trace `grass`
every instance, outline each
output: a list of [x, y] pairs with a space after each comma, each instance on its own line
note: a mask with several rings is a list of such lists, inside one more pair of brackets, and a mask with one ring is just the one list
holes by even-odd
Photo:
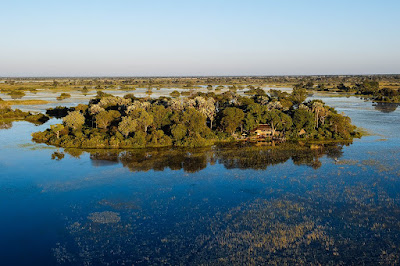
[[4, 101], [1, 101], [1, 104], [4, 105], [8, 106], [15, 105], [40, 105], [47, 104], [50, 102], [43, 100], [8, 100]]

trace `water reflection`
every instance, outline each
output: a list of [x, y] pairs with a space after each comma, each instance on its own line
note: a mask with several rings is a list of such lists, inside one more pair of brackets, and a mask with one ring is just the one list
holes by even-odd
[[0, 129], [8, 129], [12, 128], [12, 122], [0, 121]]
[[[157, 149], [142, 149], [122, 151], [118, 150], [90, 150], [86, 151], [77, 149], [65, 149], [65, 152], [78, 159], [82, 154], [86, 152], [90, 154], [90, 158], [93, 166], [105, 166], [121, 164], [133, 172], [150, 171], [148, 170], [163, 171], [166, 169], [177, 170], [183, 170], [188, 173], [194, 173], [206, 168], [208, 164], [212, 165], [216, 163], [222, 164], [227, 169], [247, 169], [264, 170], [273, 165], [284, 163], [290, 159], [296, 165], [305, 165], [317, 169], [322, 165], [320, 158], [325, 155], [328, 157], [336, 160], [342, 156], [342, 149], [344, 145], [350, 145], [351, 141], [344, 143], [333, 143], [314, 145], [305, 145], [301, 146], [292, 144], [283, 144], [275, 147], [257, 146], [247, 144], [227, 145], [219, 145], [211, 147], [194, 149], [175, 149], [171, 148]], [[60, 156], [52, 154], [52, 158], [62, 159]]]
[[[356, 125], [386, 133], [387, 141], [377, 141], [374, 136], [355, 141], [349, 148], [343, 147], [349, 143], [273, 147], [235, 146], [221, 146], [192, 150], [172, 149], [150, 150], [99, 150], [59, 149], [30, 143], [30, 133], [38, 130], [32, 123], [16, 122], [10, 131], [0, 131], [1, 140], [7, 142], [17, 136], [18, 149], [0, 147], [2, 173], [0, 186], [3, 217], [1, 234], [4, 246], [2, 257], [3, 265], [30, 265], [33, 261], [42, 265], [143, 265], [252, 265], [275, 264], [317, 265], [376, 264], [395, 265], [400, 261], [400, 145], [398, 139], [398, 111], [387, 117], [371, 109], [371, 104], [352, 97], [347, 101], [343, 98], [329, 98], [340, 110], [350, 114]], [[19, 256], [23, 252], [30, 256]]]
[[395, 111], [400, 104], [398, 103], [379, 102], [378, 102], [377, 102], [372, 105], [376, 108], [374, 109], [384, 113], [390, 113]]

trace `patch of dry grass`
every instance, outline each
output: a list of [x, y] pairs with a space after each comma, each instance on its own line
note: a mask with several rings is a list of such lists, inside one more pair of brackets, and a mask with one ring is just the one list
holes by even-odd
[[48, 104], [49, 102], [50, 101], [40, 100], [8, 100], [6, 101], [2, 101], [1, 104], [4, 105], [8, 106], [15, 105], [37, 105]]

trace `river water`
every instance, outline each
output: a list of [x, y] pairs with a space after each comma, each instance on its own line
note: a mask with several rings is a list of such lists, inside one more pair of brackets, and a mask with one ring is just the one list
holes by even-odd
[[26, 122], [14, 122], [12, 128], [0, 130], [0, 255], [3, 265], [29, 265], [168, 264], [263, 264], [267, 263], [330, 264], [398, 264], [400, 260], [400, 122], [400, 113], [395, 106], [377, 106], [354, 97], [331, 97], [331, 95], [316, 94], [311, 98], [319, 98], [352, 118], [354, 124], [367, 130], [371, 135], [356, 140], [351, 144], [328, 145], [318, 150], [284, 148], [271, 150], [267, 147], [215, 147], [193, 150], [170, 150], [92, 151], [66, 150], [33, 143], [30, 136], [32, 132], [42, 130], [59, 121], [53, 119], [39, 127]]

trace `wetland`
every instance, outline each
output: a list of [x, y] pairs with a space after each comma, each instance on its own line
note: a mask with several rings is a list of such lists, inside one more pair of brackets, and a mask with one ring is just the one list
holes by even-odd
[[[82, 88], [62, 91], [52, 80], [50, 86], [56, 86], [55, 92], [33, 87], [22, 93], [10, 95], [4, 90], [0, 96], [4, 101], [43, 100], [46, 104], [24, 105], [12, 105], [13, 109], [21, 109], [24, 115], [0, 129], [0, 166], [1, 256], [3, 265], [97, 265], [132, 264], [139, 265], [158, 264], [253, 265], [266, 264], [377, 264], [394, 265], [400, 262], [400, 114], [397, 103], [374, 103], [353, 95], [333, 95], [329, 92], [317, 91], [307, 97], [307, 101], [318, 99], [351, 119], [352, 124], [369, 133], [350, 141], [338, 140], [334, 142], [304, 141], [273, 146], [259, 146], [246, 143], [217, 143], [204, 147], [154, 147], [142, 149], [78, 149], [74, 147], [58, 147], [32, 141], [32, 133], [45, 131], [51, 126], [62, 123], [62, 119], [52, 116], [45, 124], [26, 121], [28, 115], [46, 114], [46, 109], [60, 106], [75, 107], [96, 97], [97, 91], [89, 87], [89, 91], [81, 92]], [[129, 92], [138, 97], [160, 98], [176, 91], [183, 92], [196, 89], [183, 87], [197, 85], [185, 80], [182, 86], [174, 86], [171, 81], [149, 95], [147, 88], [138, 86], [133, 91], [127, 83], [123, 89], [103, 88], [102, 92], [121, 97]], [[245, 95], [247, 85], [259, 86], [259, 80], [236, 83], [238, 95]], [[226, 80], [213, 83], [213, 91], [222, 86], [220, 94], [229, 90]], [[266, 91], [279, 88], [278, 84], [261, 86]], [[290, 92], [292, 87], [282, 84], [279, 90]], [[210, 91], [205, 85], [198, 89], [206, 93]], [[62, 93], [68, 93], [70, 97], [64, 96], [58, 100]]]

